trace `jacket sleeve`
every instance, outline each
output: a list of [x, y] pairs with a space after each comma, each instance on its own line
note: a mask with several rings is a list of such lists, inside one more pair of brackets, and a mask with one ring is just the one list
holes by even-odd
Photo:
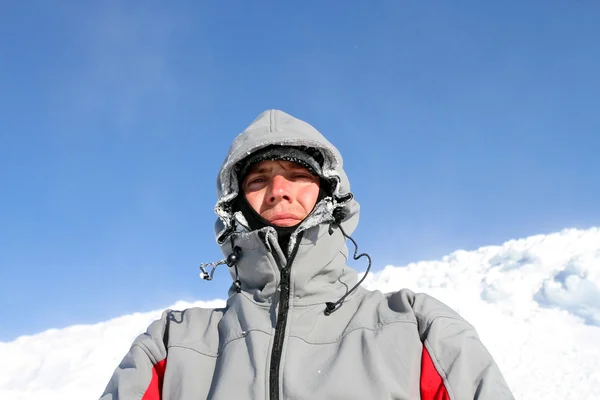
[[421, 371], [421, 400], [458, 400], [477, 399], [494, 400], [515, 399], [494, 360], [479, 338], [475, 328], [462, 318], [454, 311], [444, 304], [430, 296], [423, 294], [415, 294], [413, 306], [417, 320], [423, 348]]
[[154, 322], [148, 327], [147, 331], [136, 338], [128, 352], [115, 370], [100, 400], [157, 400], [161, 399], [162, 386], [167, 360], [166, 342], [168, 330], [169, 311], [165, 311], [160, 319]]

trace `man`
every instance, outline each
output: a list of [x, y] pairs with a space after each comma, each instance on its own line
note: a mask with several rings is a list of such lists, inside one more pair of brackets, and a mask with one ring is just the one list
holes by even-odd
[[432, 297], [405, 290], [387, 294], [362, 288], [355, 272], [345, 264], [348, 256], [346, 240], [358, 224], [359, 207], [352, 195], [339, 152], [312, 126], [280, 111], [271, 110], [263, 113], [235, 139], [219, 173], [216, 233], [234, 281], [225, 307], [221, 309], [194, 308], [182, 311], [168, 311], [137, 338], [110, 380], [102, 399], [271, 399], [513, 399], [511, 393], [494, 361], [479, 339], [473, 327], [452, 310]]

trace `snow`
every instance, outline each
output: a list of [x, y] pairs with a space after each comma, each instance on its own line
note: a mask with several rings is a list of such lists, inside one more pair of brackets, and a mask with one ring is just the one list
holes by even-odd
[[600, 228], [586, 230], [569, 229], [555, 234], [533, 236], [525, 239], [508, 241], [501, 246], [489, 246], [470, 252], [458, 250], [439, 261], [418, 262], [404, 267], [389, 266], [364, 280], [366, 288], [392, 291], [399, 285], [431, 294], [455, 309], [475, 326], [483, 342], [493, 355], [517, 399], [589, 399], [600, 400]]
[[[364, 286], [390, 292], [405, 287], [430, 294], [451, 306], [476, 327], [482, 340], [496, 360], [517, 399], [600, 399], [600, 227], [586, 230], [569, 229], [558, 233], [534, 236], [472, 251], [458, 250], [438, 261], [425, 261], [402, 266], [388, 266], [366, 278]], [[76, 325], [62, 329], [54, 329], [31, 336], [24, 336], [10, 342], [0, 343], [0, 399], [14, 400], [45, 399], [97, 399], [108, 381], [114, 369], [126, 352], [134, 338], [162, 313], [158, 311], [128, 315], [92, 325]], [[180, 309], [193, 306], [218, 307], [224, 304], [223, 299], [208, 302], [178, 303], [168, 308]]]

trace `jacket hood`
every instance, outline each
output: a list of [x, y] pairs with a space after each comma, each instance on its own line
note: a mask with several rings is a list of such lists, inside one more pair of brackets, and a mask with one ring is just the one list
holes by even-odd
[[[230, 270], [233, 280], [240, 280], [243, 292], [259, 303], [270, 301], [281, 281], [280, 266], [286, 263], [299, 237], [298, 249], [291, 274], [291, 294], [294, 302], [313, 303], [331, 301], [346, 293], [357, 280], [356, 272], [345, 265], [348, 253], [345, 239], [339, 229], [330, 230], [330, 225], [341, 225], [346, 233], [351, 234], [357, 226], [359, 217], [359, 205], [353, 198], [347, 176], [343, 169], [343, 160], [338, 150], [313, 127], [307, 123], [278, 110], [270, 110], [264, 112], [234, 140], [220, 170], [217, 181], [218, 198], [215, 209], [218, 218], [215, 224], [216, 237], [223, 253], [228, 257], [237, 246], [242, 254]], [[330, 182], [331, 195], [326, 196], [317, 203], [311, 212], [291, 235], [287, 249], [280, 249], [275, 228], [270, 226], [252, 231], [242, 212], [234, 212], [231, 204], [238, 194], [238, 182], [236, 164], [255, 152], [270, 145], [305, 146], [322, 152], [323, 160], [321, 175]]]
[[[317, 204], [310, 215], [300, 226], [297, 233], [322, 223], [333, 221], [333, 211], [342, 208], [346, 217], [342, 222], [352, 218], [356, 218], [350, 231], [346, 226], [346, 232], [351, 232], [357, 224], [359, 206], [353, 199], [348, 178], [343, 169], [343, 160], [339, 151], [318, 131], [311, 125], [280, 110], [267, 110], [259, 115], [244, 131], [235, 138], [222, 165], [217, 178], [217, 202], [215, 206], [215, 212], [218, 218], [215, 224], [215, 231], [217, 242], [222, 246], [229, 235], [235, 232], [241, 233], [250, 231], [243, 215], [232, 211], [232, 201], [237, 197], [239, 185], [237, 175], [236, 165], [245, 158], [259, 150], [271, 145], [292, 146], [304, 146], [314, 148], [321, 152], [323, 156], [322, 177], [330, 182], [332, 191], [332, 196], [327, 197]], [[289, 247], [293, 247], [293, 239]]]

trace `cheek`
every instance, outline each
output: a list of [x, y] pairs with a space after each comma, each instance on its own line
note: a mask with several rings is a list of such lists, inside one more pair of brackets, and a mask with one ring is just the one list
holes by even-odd
[[299, 202], [304, 208], [308, 212], [312, 211], [316, 203], [319, 193], [319, 187], [316, 183], [306, 188], [302, 192], [298, 197]]
[[250, 192], [245, 195], [246, 199], [249, 204], [255, 211], [260, 212], [261, 207], [262, 203], [262, 200], [264, 197], [261, 192], [255, 192], [257, 191], [253, 192]]

